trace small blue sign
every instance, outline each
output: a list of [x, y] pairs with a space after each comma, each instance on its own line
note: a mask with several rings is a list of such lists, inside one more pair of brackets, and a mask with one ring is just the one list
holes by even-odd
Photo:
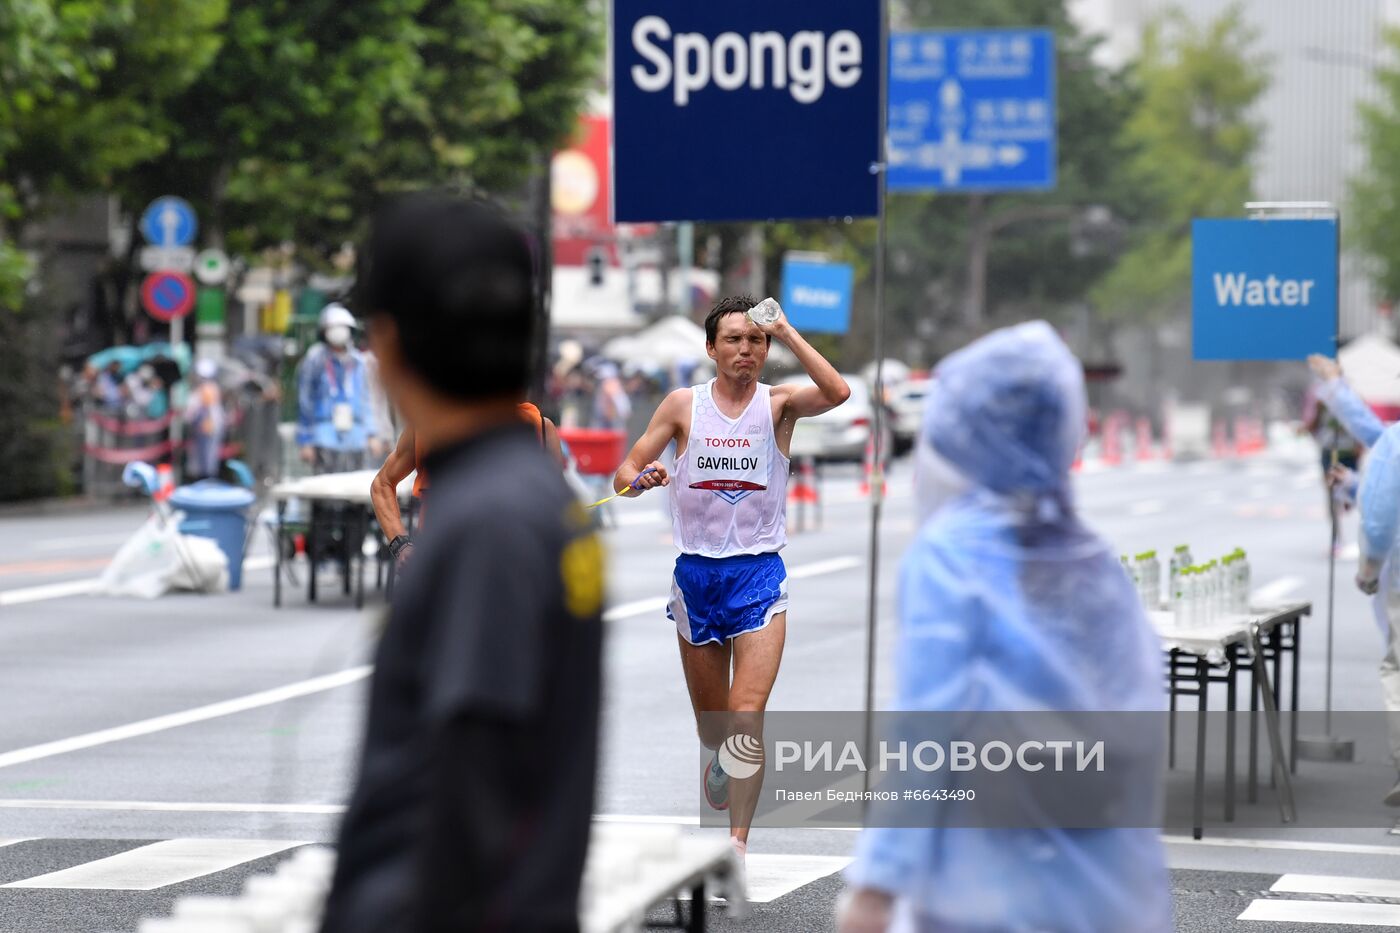
[[909, 32], [892, 34], [889, 45], [888, 186], [891, 191], [989, 191], [1055, 188], [1056, 179], [1055, 37], [1049, 29]]
[[188, 202], [176, 196], [164, 196], [154, 200], [143, 213], [140, 223], [140, 229], [146, 240], [154, 246], [167, 248], [188, 246], [194, 241], [198, 228], [195, 212]]
[[848, 331], [851, 307], [854, 272], [852, 265], [841, 263], [829, 263], [788, 260], [783, 267], [781, 305], [790, 323], [800, 332], [843, 334]]
[[691, 221], [760, 221], [769, 219], [875, 216], [878, 205], [879, 117], [881, 53], [881, 0], [711, 0], [683, 3], [672, 0], [613, 0], [613, 209], [616, 222]]
[[1337, 349], [1338, 301], [1338, 229], [1335, 220], [1280, 220], [1196, 219], [1192, 229], [1192, 289], [1193, 357], [1198, 360], [1300, 360], [1314, 353], [1335, 357]]

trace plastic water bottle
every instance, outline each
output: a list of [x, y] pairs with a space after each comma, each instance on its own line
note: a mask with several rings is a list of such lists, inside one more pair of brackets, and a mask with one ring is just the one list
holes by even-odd
[[1184, 567], [1180, 573], [1183, 590], [1183, 623], [1185, 628], [1197, 628], [1201, 623], [1201, 587], [1202, 581], [1197, 569], [1193, 566]]
[[1162, 602], [1161, 565], [1156, 550], [1148, 551], [1149, 557], [1149, 569], [1150, 595], [1149, 608], [1155, 611], [1161, 608]]
[[[1174, 625], [1183, 628], [1188, 626], [1186, 592], [1186, 585], [1189, 578], [1185, 568], [1174, 566], [1171, 574], [1169, 596]], [[1173, 557], [1173, 564], [1177, 562]]]
[[754, 307], [746, 312], [747, 317], [752, 323], [762, 326], [769, 325], [777, 321], [781, 313], [781, 306], [773, 297], [767, 297], [761, 301]]
[[1245, 550], [1241, 548], [1236, 550], [1233, 564], [1236, 583], [1236, 611], [1242, 614], [1248, 614], [1250, 610], [1250, 599], [1252, 582], [1251, 577], [1251, 570]]

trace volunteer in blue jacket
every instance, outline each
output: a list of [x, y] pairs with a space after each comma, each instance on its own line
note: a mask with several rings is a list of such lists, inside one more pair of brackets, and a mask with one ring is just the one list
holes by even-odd
[[[915, 468], [922, 525], [901, 568], [897, 698], [899, 711], [1157, 711], [1166, 708], [1159, 642], [1113, 550], [1078, 520], [1071, 498], [1070, 469], [1085, 427], [1086, 405], [1081, 365], [1045, 322], [1034, 322], [995, 332], [943, 360], [931, 385]], [[1061, 829], [1045, 826], [1025, 828], [870, 828], [863, 833], [847, 877], [852, 889], [840, 916], [842, 933], [1047, 930], [1072, 933], [1130, 930], [1140, 933], [1165, 933], [1173, 928], [1169, 882], [1162, 843], [1155, 828]], [[1160, 796], [1165, 768], [1151, 753], [1134, 772], [1142, 790]]]
[[322, 310], [319, 323], [322, 339], [308, 350], [297, 370], [298, 404], [297, 442], [302, 460], [311, 465], [315, 473], [343, 472], [364, 469], [371, 441], [376, 435], [369, 371], [363, 354], [354, 347], [352, 339], [357, 320], [343, 305], [332, 303]]

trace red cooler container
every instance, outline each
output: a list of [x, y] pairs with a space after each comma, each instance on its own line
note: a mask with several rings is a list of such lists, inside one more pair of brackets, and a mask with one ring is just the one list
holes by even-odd
[[568, 446], [580, 473], [591, 475], [606, 475], [614, 473], [621, 463], [626, 453], [626, 433], [620, 430], [602, 429], [561, 428], [558, 432], [560, 437]]

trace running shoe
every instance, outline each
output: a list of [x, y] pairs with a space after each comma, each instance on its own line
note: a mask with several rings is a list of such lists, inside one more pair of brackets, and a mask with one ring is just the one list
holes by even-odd
[[705, 800], [712, 809], [719, 811], [727, 810], [729, 806], [729, 795], [728, 776], [720, 767], [717, 751], [702, 771], [702, 784]]

